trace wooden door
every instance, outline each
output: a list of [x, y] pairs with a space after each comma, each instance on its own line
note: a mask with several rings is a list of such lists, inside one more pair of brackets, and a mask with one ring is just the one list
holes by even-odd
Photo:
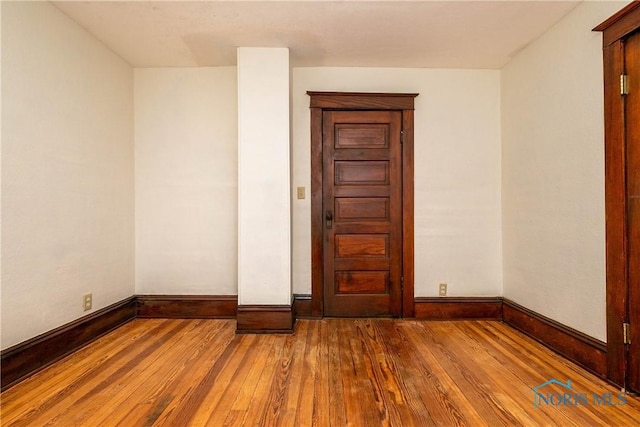
[[324, 270], [324, 315], [349, 317], [400, 316], [402, 312], [402, 293], [401, 282], [402, 260], [402, 154], [401, 145], [402, 113], [398, 111], [324, 111], [323, 116], [323, 158]]
[[640, 33], [636, 33], [627, 39], [625, 43], [625, 66], [628, 84], [628, 93], [626, 97], [626, 133], [627, 161], [626, 176], [627, 180], [628, 238], [628, 292], [629, 328], [630, 336], [628, 354], [628, 388], [635, 391], [640, 391], [640, 229]]
[[614, 383], [636, 392], [640, 391], [640, 68], [640, 1], [634, 1], [599, 25], [593, 31], [603, 31], [605, 146], [605, 197], [606, 219], [606, 262], [607, 278], [606, 282], [607, 328], [607, 378]]

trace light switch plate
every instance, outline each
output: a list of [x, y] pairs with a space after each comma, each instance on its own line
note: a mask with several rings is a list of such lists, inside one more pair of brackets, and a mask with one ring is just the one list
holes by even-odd
[[300, 199], [305, 199], [305, 187], [297, 187], [297, 198]]

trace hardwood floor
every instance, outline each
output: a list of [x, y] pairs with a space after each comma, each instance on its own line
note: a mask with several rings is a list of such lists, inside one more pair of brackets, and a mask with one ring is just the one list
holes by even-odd
[[[293, 335], [235, 335], [235, 320], [136, 319], [1, 394], [1, 426], [222, 426], [226, 425], [349, 426], [496, 426], [501, 425], [632, 426], [640, 423], [640, 399], [626, 395], [624, 406], [613, 387], [498, 321], [429, 321], [378, 319], [345, 319], [299, 320]], [[545, 386], [535, 408], [533, 388], [551, 379], [570, 384], [570, 391], [556, 384]], [[608, 395], [618, 406], [606, 405]]]

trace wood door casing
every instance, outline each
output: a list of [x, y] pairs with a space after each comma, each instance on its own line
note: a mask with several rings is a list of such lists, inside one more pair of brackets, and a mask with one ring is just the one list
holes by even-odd
[[[605, 146], [605, 198], [606, 220], [606, 298], [607, 320], [607, 378], [614, 383], [640, 392], [640, 345], [640, 292], [638, 280], [640, 276], [639, 206], [637, 196], [640, 189], [639, 162], [640, 150], [639, 144], [640, 124], [638, 106], [640, 91], [638, 72], [639, 56], [637, 49], [640, 26], [640, 1], [633, 1], [594, 29], [603, 33]], [[628, 74], [629, 94], [621, 94], [621, 74]], [[623, 323], [628, 323], [631, 333], [631, 344], [625, 344]]]
[[363, 110], [372, 111], [383, 110], [400, 112], [402, 117], [403, 139], [401, 156], [402, 160], [402, 276], [404, 280], [402, 290], [402, 317], [414, 317], [414, 247], [413, 156], [414, 101], [417, 93], [365, 93], [343, 92], [306, 92], [310, 96], [311, 128], [311, 189], [310, 193], [311, 211], [311, 285], [312, 289], [311, 302], [311, 317], [324, 317], [324, 242], [325, 214], [323, 206], [323, 117], [324, 111], [350, 111]]
[[640, 326], [640, 84], [640, 31], [625, 40], [625, 71], [629, 84], [633, 84], [626, 96], [626, 137], [627, 159], [626, 171], [627, 193], [627, 200], [628, 254], [628, 322], [630, 326], [630, 342], [628, 352], [628, 386], [631, 390], [640, 391], [640, 334], [638, 330]]
[[402, 117], [399, 111], [325, 111], [323, 115], [323, 206], [325, 214], [324, 243], [324, 316], [352, 317], [400, 316], [402, 307], [401, 283], [402, 251], [402, 181], [401, 144]]

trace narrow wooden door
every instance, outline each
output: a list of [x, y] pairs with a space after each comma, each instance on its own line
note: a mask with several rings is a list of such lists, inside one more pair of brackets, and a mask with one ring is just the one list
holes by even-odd
[[628, 84], [628, 91], [625, 109], [627, 159], [626, 175], [627, 179], [628, 239], [628, 283], [629, 295], [628, 300], [630, 340], [628, 352], [628, 386], [631, 390], [640, 391], [640, 32], [628, 38], [625, 43], [625, 66]]
[[323, 116], [323, 148], [324, 288], [324, 315], [345, 317], [400, 316], [402, 312], [402, 290], [401, 286], [402, 254], [402, 153], [401, 145], [402, 113], [398, 111], [324, 111]]
[[604, 75], [605, 149], [605, 177], [607, 301], [607, 378], [616, 384], [640, 393], [640, 67], [640, 1], [634, 1], [596, 27], [593, 31], [602, 31]]

